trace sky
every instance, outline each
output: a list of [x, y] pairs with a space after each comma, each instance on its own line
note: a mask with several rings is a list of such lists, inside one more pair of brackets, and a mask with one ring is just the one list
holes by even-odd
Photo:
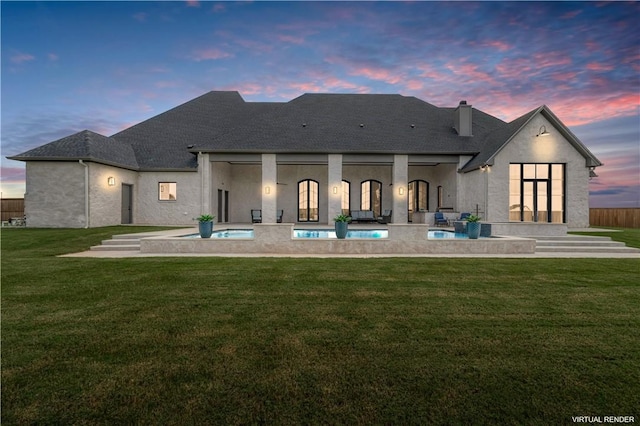
[[1, 2], [1, 188], [3, 198], [24, 196], [25, 164], [5, 158], [85, 129], [108, 136], [212, 90], [237, 90], [246, 101], [286, 102], [305, 93], [394, 93], [415, 96], [439, 107], [454, 107], [463, 99], [477, 108], [508, 122], [545, 103], [604, 164], [596, 170], [598, 176], [589, 182], [591, 207], [640, 207], [640, 34], [636, 23], [640, 14], [639, 2], [200, 2]]

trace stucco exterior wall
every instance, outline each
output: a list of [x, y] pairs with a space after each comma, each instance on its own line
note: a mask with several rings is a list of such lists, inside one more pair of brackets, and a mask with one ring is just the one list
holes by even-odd
[[[201, 178], [198, 172], [139, 172], [138, 177], [138, 184], [134, 185], [133, 216], [135, 224], [169, 225], [194, 225], [194, 219], [201, 214], [202, 197], [201, 186]], [[159, 200], [158, 186], [160, 182], [176, 182], [176, 200]]]
[[[559, 132], [548, 120], [539, 114], [530, 121], [495, 158], [495, 162], [488, 173], [489, 178], [488, 197], [489, 212], [488, 216], [489, 220], [497, 222], [509, 222], [509, 163], [565, 163], [565, 186], [566, 190], [565, 194], [566, 222], [569, 227], [585, 227], [589, 226], [588, 183], [589, 172], [585, 159]], [[543, 124], [551, 134], [543, 137], [535, 137]]]
[[58, 162], [28, 161], [26, 165], [25, 213], [28, 227], [62, 227], [79, 228], [85, 226], [85, 167], [77, 162]]

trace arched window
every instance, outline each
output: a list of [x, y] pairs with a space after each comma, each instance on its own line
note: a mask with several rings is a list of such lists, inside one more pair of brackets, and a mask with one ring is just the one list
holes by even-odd
[[381, 198], [382, 192], [382, 182], [375, 180], [369, 180], [361, 182], [361, 210], [369, 210], [373, 211], [375, 217], [381, 216], [382, 210], [382, 202]]
[[350, 182], [346, 181], [347, 180], [342, 180], [342, 198], [341, 205], [342, 213], [346, 215], [350, 215]]
[[298, 221], [303, 222], [315, 222], [319, 221], [319, 201], [318, 182], [314, 180], [309, 179], [303, 180], [298, 183]]
[[428, 199], [429, 193], [429, 183], [423, 180], [415, 180], [408, 183], [408, 202], [409, 218], [411, 219], [414, 212], [424, 211], [428, 211], [429, 207]]

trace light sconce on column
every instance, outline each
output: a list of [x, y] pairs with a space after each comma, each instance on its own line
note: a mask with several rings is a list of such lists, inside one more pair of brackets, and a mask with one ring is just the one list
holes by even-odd
[[265, 194], [270, 194], [270, 186], [265, 186], [264, 190]]
[[115, 186], [115, 178], [111, 176], [107, 179], [108, 186]]
[[543, 125], [541, 126], [540, 126], [538, 134], [537, 133], [536, 137], [543, 136], [547, 136], [551, 134], [547, 131], [545, 126]]
[[404, 187], [400, 187], [399, 190], [399, 195], [402, 195], [400, 196], [404, 195]]
[[333, 194], [337, 194], [338, 192], [338, 187], [336, 186], [334, 186], [332, 190], [333, 192]]

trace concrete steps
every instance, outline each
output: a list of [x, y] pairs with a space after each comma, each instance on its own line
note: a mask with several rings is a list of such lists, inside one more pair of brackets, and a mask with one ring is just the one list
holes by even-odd
[[136, 238], [129, 236], [121, 236], [115, 235], [109, 240], [103, 240], [99, 246], [92, 246], [89, 250], [96, 251], [140, 251], [140, 238]]
[[536, 241], [536, 253], [565, 253], [569, 252], [574, 253], [608, 253], [612, 254], [631, 253], [640, 253], [640, 249], [628, 247], [623, 243], [614, 241], [608, 237], [590, 236], [569, 235], [553, 237], [549, 236], [543, 237], [533, 237]]

